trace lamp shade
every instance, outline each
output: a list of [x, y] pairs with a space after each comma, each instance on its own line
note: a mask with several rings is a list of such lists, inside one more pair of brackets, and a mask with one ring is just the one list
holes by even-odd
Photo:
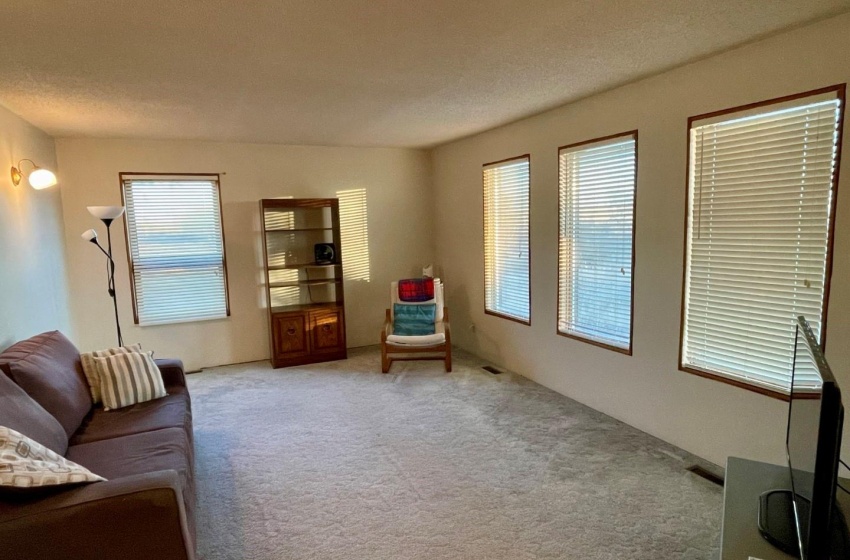
[[46, 169], [38, 168], [30, 173], [28, 180], [31, 186], [35, 189], [40, 190], [54, 186], [57, 182], [56, 175], [51, 171]]
[[90, 242], [96, 242], [98, 235], [97, 237], [97, 233], [94, 229], [90, 229], [86, 231], [81, 235], [81, 236], [83, 240]]
[[102, 220], [114, 220], [121, 216], [125, 210], [123, 206], [90, 206], [86, 209], [95, 217]]

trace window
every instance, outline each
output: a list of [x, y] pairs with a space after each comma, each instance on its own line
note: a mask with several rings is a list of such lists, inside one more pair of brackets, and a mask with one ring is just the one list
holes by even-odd
[[221, 219], [219, 175], [178, 176], [120, 174], [126, 211], [126, 231], [130, 256], [130, 267], [136, 324], [149, 325], [222, 318], [229, 315], [225, 255]]
[[558, 333], [630, 354], [632, 324], [634, 213], [637, 166], [636, 157], [637, 131], [564, 147], [559, 150], [559, 262]]
[[844, 85], [743, 108], [690, 119], [689, 189], [680, 367], [686, 371], [714, 377], [776, 396], [788, 393], [794, 352], [796, 315], [804, 315], [822, 344], [830, 272], [832, 229]]
[[485, 312], [524, 323], [530, 325], [529, 248], [529, 226], [530, 156], [525, 155], [520, 157], [485, 165], [483, 169], [484, 202], [485, 288]]

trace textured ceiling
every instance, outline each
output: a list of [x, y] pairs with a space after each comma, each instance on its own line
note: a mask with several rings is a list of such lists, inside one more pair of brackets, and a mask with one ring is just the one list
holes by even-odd
[[56, 137], [169, 138], [324, 145], [425, 147], [469, 135], [793, 26], [850, 10], [850, 0], [626, 0], [140, 0], [15, 0], [0, 4], [0, 103]]

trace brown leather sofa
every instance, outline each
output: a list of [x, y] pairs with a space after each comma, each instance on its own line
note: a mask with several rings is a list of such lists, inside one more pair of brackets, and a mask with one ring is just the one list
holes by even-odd
[[59, 558], [70, 560], [84, 559], [161, 560], [195, 559], [195, 495], [193, 475], [193, 441], [191, 405], [180, 360], [158, 360], [168, 394], [164, 398], [108, 412], [93, 406], [76, 347], [57, 330], [19, 342], [0, 355], [0, 425], [19, 431], [71, 460], [106, 478], [107, 482], [33, 492], [0, 488], [0, 557], [21, 560]]

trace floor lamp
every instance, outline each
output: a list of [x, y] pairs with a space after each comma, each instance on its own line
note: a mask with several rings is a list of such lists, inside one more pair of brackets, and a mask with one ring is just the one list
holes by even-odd
[[113, 301], [115, 319], [118, 342], [118, 346], [123, 346], [123, 339], [120, 325], [114, 277], [115, 275], [115, 265], [112, 254], [112, 250], [111, 233], [110, 229], [112, 222], [121, 216], [126, 209], [122, 206], [89, 206], [88, 211], [95, 217], [101, 220], [106, 225], [108, 242], [106, 251], [99, 243], [97, 233], [94, 229], [87, 230], [81, 236], [84, 240], [92, 243], [98, 247], [108, 259], [107, 265], [108, 275], [108, 292]]

